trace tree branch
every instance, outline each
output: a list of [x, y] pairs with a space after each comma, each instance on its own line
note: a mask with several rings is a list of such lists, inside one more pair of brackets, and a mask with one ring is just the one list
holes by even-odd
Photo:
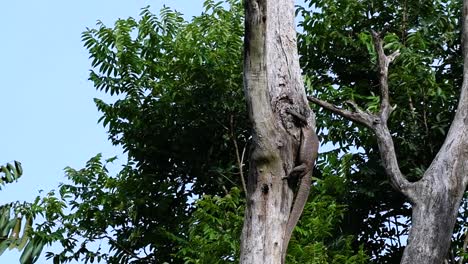
[[371, 114], [367, 112], [362, 111], [357, 105], [357, 104], [351, 101], [346, 102], [351, 105], [355, 108], [356, 112], [354, 112], [341, 108], [337, 107], [337, 106], [327, 102], [311, 96], [308, 96], [307, 99], [311, 102], [320, 106], [334, 113], [347, 119], [366, 126], [372, 129], [372, 122], [373, 118]]
[[388, 56], [384, 55], [383, 42], [378, 33], [373, 30], [372, 34], [374, 42], [375, 48], [378, 54], [378, 68], [380, 77], [381, 99], [380, 110], [378, 114], [373, 114], [367, 111], [360, 109], [354, 101], [347, 101], [346, 103], [351, 105], [356, 111], [351, 111], [343, 109], [314, 97], [309, 96], [308, 100], [332, 112], [357, 123], [364, 125], [373, 130], [377, 138], [378, 145], [383, 165], [392, 185], [396, 189], [404, 194], [412, 201], [414, 196], [411, 183], [407, 180], [401, 172], [398, 164], [395, 150], [393, 140], [387, 125], [387, 121], [393, 109], [390, 105], [389, 100], [388, 73], [389, 64], [401, 53], [397, 51]]
[[235, 149], [236, 159], [239, 171], [242, 187], [245, 194], [247, 194], [247, 189], [244, 176], [243, 169], [243, 160], [245, 151], [245, 147], [242, 153], [242, 159], [240, 156], [239, 150], [236, 138], [234, 134], [234, 124], [233, 115], [231, 115], [230, 118], [230, 125], [231, 129], [230, 130], [231, 138], [233, 142]]
[[398, 190], [407, 196], [411, 200], [414, 198], [413, 193], [410, 193], [410, 188], [411, 184], [404, 176], [401, 172], [398, 163], [394, 146], [393, 140], [386, 123], [380, 123], [375, 125], [373, 129], [376, 135], [378, 145], [382, 162], [386, 172], [390, 179], [391, 184]]
[[377, 52], [378, 56], [378, 62], [379, 76], [381, 92], [381, 99], [380, 112], [379, 112], [382, 122], [386, 123], [390, 114], [393, 110], [389, 102], [388, 72], [389, 65], [396, 57], [400, 55], [400, 53], [398, 50], [386, 57], [383, 46], [383, 42], [381, 38], [379, 33], [372, 31], [373, 40], [374, 42], [374, 46]]
[[96, 237], [97, 239], [101, 239], [105, 238], [109, 240], [109, 243], [114, 243], [116, 246], [117, 247], [123, 251], [128, 255], [139, 260], [142, 260], [147, 258], [145, 257], [141, 257], [136, 254], [119, 243], [114, 239], [108, 235], [104, 235]]
[[378, 64], [380, 87], [381, 93], [380, 97], [381, 99], [380, 110], [376, 119], [380, 122], [374, 122], [374, 126], [373, 129], [376, 135], [383, 164], [387, 174], [390, 178], [392, 185], [398, 190], [405, 194], [411, 199], [410, 195], [407, 190], [407, 189], [410, 184], [401, 172], [398, 164], [395, 150], [393, 140], [387, 125], [388, 119], [393, 109], [390, 105], [389, 98], [388, 69], [390, 64], [400, 53], [397, 51], [386, 57], [383, 46], [383, 41], [379, 33], [372, 31], [374, 45], [378, 55]]

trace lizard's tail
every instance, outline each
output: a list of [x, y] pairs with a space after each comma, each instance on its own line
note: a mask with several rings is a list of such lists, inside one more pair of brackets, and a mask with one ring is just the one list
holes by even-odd
[[295, 197], [285, 231], [285, 236], [283, 245], [284, 245], [282, 252], [283, 256], [282, 255], [283, 262], [285, 259], [288, 245], [292, 235], [292, 233], [301, 215], [307, 201], [311, 187], [312, 177], [312, 170], [309, 172], [300, 179], [300, 184], [297, 192], [297, 196]]

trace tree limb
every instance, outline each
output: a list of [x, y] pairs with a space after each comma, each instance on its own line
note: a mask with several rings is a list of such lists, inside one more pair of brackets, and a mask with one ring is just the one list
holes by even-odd
[[372, 127], [372, 120], [373, 118], [371, 114], [363, 111], [358, 108], [357, 104], [351, 101], [347, 101], [347, 103], [353, 106], [357, 110], [354, 112], [341, 108], [337, 107], [337, 106], [330, 103], [308, 95], [307, 99], [311, 102], [320, 106], [334, 113], [347, 119], [366, 126], [370, 128]]
[[401, 53], [398, 51], [396, 51], [390, 55], [386, 56], [384, 51], [382, 38], [380, 38], [380, 34], [372, 30], [373, 42], [374, 40], [374, 46], [377, 52], [378, 56], [378, 61], [379, 77], [381, 92], [380, 119], [385, 123], [387, 122], [389, 116], [393, 110], [389, 102], [388, 72], [389, 64]]
[[388, 69], [389, 65], [400, 53], [397, 51], [388, 56], [384, 55], [383, 42], [379, 34], [374, 31], [372, 32], [375, 48], [378, 54], [378, 65], [381, 95], [380, 96], [381, 101], [379, 113], [375, 114], [360, 109], [354, 101], [347, 101], [354, 109], [354, 111], [343, 109], [314, 97], [309, 96], [308, 100], [326, 109], [347, 119], [366, 126], [374, 131], [378, 144], [383, 165], [392, 185], [398, 190], [407, 196], [412, 201], [414, 196], [412, 185], [404, 176], [401, 172], [398, 164], [395, 150], [393, 140], [387, 125], [387, 121], [394, 108], [391, 107], [389, 101], [388, 74]]

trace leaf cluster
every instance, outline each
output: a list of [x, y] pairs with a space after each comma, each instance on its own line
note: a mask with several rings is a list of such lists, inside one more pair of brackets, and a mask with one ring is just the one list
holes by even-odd
[[[34, 263], [39, 257], [46, 242], [42, 239], [32, 234], [33, 219], [36, 217], [37, 213], [33, 204], [25, 202], [11, 202], [11, 203], [0, 205], [0, 255], [4, 253], [6, 249], [12, 250], [16, 249], [22, 253], [19, 260], [20, 263]], [[5, 165], [0, 166], [0, 186], [15, 182], [23, 175], [23, 169], [21, 163], [15, 160], [12, 165], [10, 162]]]
[[6, 184], [14, 182], [18, 180], [18, 178], [22, 176], [23, 172], [23, 170], [20, 162], [14, 160], [14, 164], [8, 163], [5, 165], [1, 165], [0, 168], [0, 188]]

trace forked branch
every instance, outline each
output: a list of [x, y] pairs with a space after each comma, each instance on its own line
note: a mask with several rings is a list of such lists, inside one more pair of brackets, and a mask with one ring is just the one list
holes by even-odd
[[383, 42], [378, 33], [372, 32], [374, 43], [378, 56], [378, 64], [380, 87], [380, 111], [376, 114], [363, 110], [353, 101], [345, 102], [353, 107], [353, 111], [341, 108], [327, 102], [314, 97], [309, 96], [308, 100], [313, 103], [318, 105], [334, 113], [354, 122], [364, 125], [373, 130], [377, 138], [378, 144], [383, 165], [390, 180], [393, 186], [411, 199], [413, 198], [413, 194], [410, 188], [411, 184], [400, 171], [397, 160], [393, 141], [387, 125], [387, 121], [394, 108], [390, 107], [389, 97], [388, 74], [388, 69], [390, 64], [400, 53], [397, 51], [388, 56], [384, 54]]
[[393, 110], [389, 102], [388, 72], [389, 65], [400, 53], [398, 50], [388, 56], [384, 54], [383, 41], [378, 33], [372, 30], [372, 35], [375, 49], [378, 55], [378, 61], [379, 77], [381, 92], [380, 117], [382, 122], [385, 123], [387, 122], [389, 116]]

